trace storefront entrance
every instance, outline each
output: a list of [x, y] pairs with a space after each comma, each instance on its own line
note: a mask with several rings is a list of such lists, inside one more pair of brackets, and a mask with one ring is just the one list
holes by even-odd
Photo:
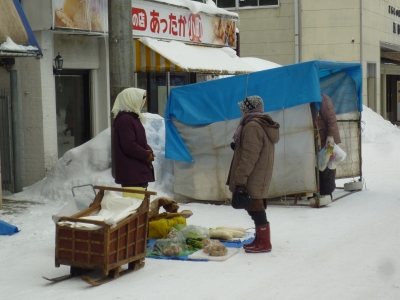
[[58, 158], [62, 157], [67, 151], [81, 145], [90, 140], [91, 136], [90, 122], [91, 118], [90, 107], [89, 76], [89, 70], [62, 70], [60, 74], [55, 76], [56, 100], [57, 128]]
[[387, 91], [386, 100], [386, 109], [387, 119], [394, 124], [400, 125], [400, 75], [387, 75], [386, 80], [386, 93]]

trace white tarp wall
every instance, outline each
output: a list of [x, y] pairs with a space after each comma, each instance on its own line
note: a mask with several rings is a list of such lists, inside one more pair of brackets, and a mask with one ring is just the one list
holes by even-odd
[[[205, 126], [188, 126], [174, 120], [174, 124], [193, 157], [195, 163], [188, 163], [174, 160], [174, 191], [176, 200], [187, 200], [224, 202], [232, 197], [226, 182], [233, 154], [229, 144], [233, 141], [232, 137], [239, 123], [239, 119], [227, 121], [218, 122]], [[311, 113], [309, 104], [304, 104], [295, 107], [270, 113], [271, 117], [280, 124], [280, 141], [276, 144], [274, 170], [268, 198], [297, 193], [316, 191], [314, 131]]]

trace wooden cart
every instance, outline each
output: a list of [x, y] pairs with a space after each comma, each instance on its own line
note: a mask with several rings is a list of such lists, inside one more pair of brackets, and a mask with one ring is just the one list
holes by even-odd
[[[95, 190], [99, 190], [92, 204], [87, 208], [77, 213], [70, 217], [61, 217], [59, 221], [68, 221], [95, 224], [103, 227], [97, 230], [86, 230], [62, 226], [56, 224], [55, 266], [66, 265], [71, 265], [70, 274], [63, 277], [68, 278], [85, 273], [89, 270], [101, 270], [106, 277], [96, 281], [86, 277], [81, 278], [93, 285], [98, 285], [116, 278], [122, 275], [139, 269], [143, 267], [146, 253], [148, 224], [148, 216], [150, 199], [150, 195], [156, 195], [156, 192], [135, 190], [133, 189], [109, 187], [101, 186], [94, 186]], [[118, 223], [114, 228], [102, 221], [96, 221], [81, 219], [79, 217], [88, 216], [101, 209], [100, 205], [106, 190], [120, 192], [124, 191], [145, 195], [143, 202], [136, 212]], [[128, 263], [128, 268], [122, 272], [121, 266]]]

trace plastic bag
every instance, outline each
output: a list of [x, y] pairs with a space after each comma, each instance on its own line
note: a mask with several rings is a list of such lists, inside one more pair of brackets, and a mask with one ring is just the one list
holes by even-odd
[[226, 255], [228, 251], [225, 245], [223, 244], [218, 240], [214, 240], [206, 239], [205, 241], [204, 239], [204, 244], [202, 248], [204, 252], [209, 254], [211, 256], [222, 256]]
[[330, 169], [334, 169], [336, 168], [336, 164], [342, 162], [346, 158], [346, 154], [337, 144], [333, 144], [333, 151], [331, 156], [330, 157], [327, 167]]
[[183, 256], [188, 254], [188, 249], [185, 240], [184, 236], [180, 232], [176, 232], [178, 233], [172, 238], [162, 239], [157, 240], [147, 251], [147, 255], [163, 256], [172, 257]]
[[338, 146], [340, 145], [334, 144], [333, 155], [334, 153], [335, 157], [333, 161], [335, 163], [339, 163], [343, 161], [346, 157], [347, 154]]
[[210, 238], [210, 236], [209, 229], [204, 227], [192, 225], [187, 225], [189, 226], [174, 226], [175, 229], [179, 230], [179, 232], [181, 232], [185, 238], [185, 239], [189, 237], [192, 238], [200, 238], [204, 240]]
[[328, 165], [330, 158], [333, 152], [334, 147], [332, 146], [324, 146], [318, 153], [317, 161], [318, 163], [318, 169], [322, 172], [325, 170]]
[[174, 234], [174, 230], [180, 233], [184, 236], [187, 247], [189, 251], [196, 251], [202, 249], [203, 245], [203, 241], [210, 238], [210, 233], [209, 229], [204, 227], [192, 225], [187, 225], [189, 226], [177, 226], [172, 230], [170, 231], [169, 236]]

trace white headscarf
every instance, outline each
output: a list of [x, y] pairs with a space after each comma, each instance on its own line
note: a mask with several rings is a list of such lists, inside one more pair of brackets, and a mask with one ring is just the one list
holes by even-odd
[[145, 119], [141, 113], [141, 109], [142, 109], [146, 101], [145, 94], [146, 96], [146, 90], [141, 89], [137, 88], [127, 88], [120, 92], [117, 96], [112, 109], [112, 113], [116, 116], [119, 112], [123, 111], [128, 112], [133, 112], [138, 115], [141, 122], [144, 123]]

